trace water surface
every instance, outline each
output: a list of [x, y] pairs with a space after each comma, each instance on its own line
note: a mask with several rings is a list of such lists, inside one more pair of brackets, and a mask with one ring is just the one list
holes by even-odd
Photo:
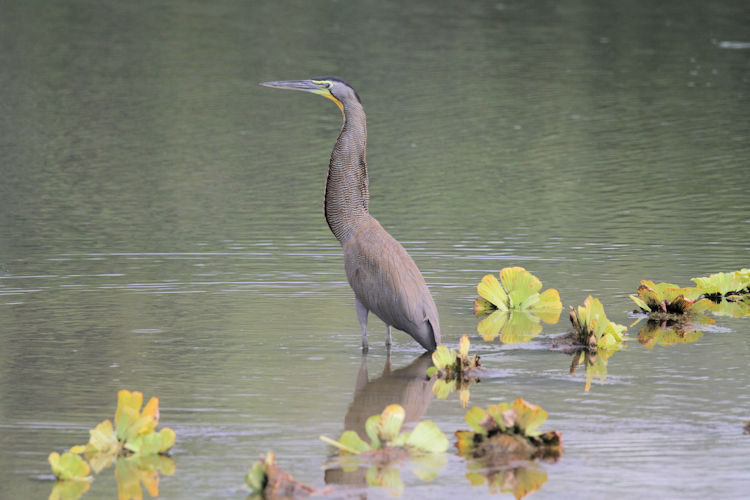
[[[28, 2], [5, 7], [0, 18], [0, 82], [4, 91], [0, 116], [0, 389], [0, 480], [7, 498], [44, 498], [49, 492], [47, 454], [87, 441], [87, 430], [114, 413], [117, 389], [128, 388], [161, 398], [161, 423], [177, 430], [176, 473], [159, 483], [163, 498], [244, 498], [242, 478], [257, 455], [271, 449], [294, 477], [322, 488], [328, 449], [317, 436], [335, 437], [387, 401], [411, 405], [410, 416], [433, 419], [449, 436], [465, 426], [457, 395], [438, 401], [419, 377], [421, 349], [400, 331], [387, 362], [382, 323], [371, 317], [369, 355], [359, 355], [359, 330], [339, 248], [321, 215], [325, 169], [341, 118], [330, 102], [300, 93], [284, 93], [257, 86], [260, 81], [338, 74], [358, 88], [368, 115], [371, 211], [411, 253], [426, 278], [440, 311], [444, 342], [453, 345], [467, 332], [489, 372], [470, 394], [479, 407], [520, 397], [544, 407], [551, 416], [543, 428], [561, 430], [566, 453], [558, 463], [538, 465], [549, 476], [537, 498], [741, 498], [750, 495], [742, 421], [750, 419], [748, 320], [717, 317], [695, 343], [647, 348], [637, 341], [638, 327], [630, 328], [627, 348], [610, 359], [608, 377], [584, 392], [585, 374], [569, 375], [570, 356], [541, 348], [541, 342], [508, 345], [482, 342], [470, 306], [482, 275], [513, 264], [525, 267], [560, 292], [566, 310], [592, 294], [601, 299], [611, 320], [630, 325], [631, 294], [642, 278], [691, 285], [690, 278], [748, 266], [750, 158], [748, 14], [745, 2], [512, 2], [442, 2], [211, 2]], [[487, 486], [471, 487], [465, 461], [453, 455], [436, 480], [426, 483], [403, 470], [407, 498], [490, 497]], [[84, 499], [115, 496], [113, 473], [101, 473]], [[567, 331], [562, 323], [545, 326], [541, 339]], [[370, 488], [367, 497], [390, 498], [387, 492]]]

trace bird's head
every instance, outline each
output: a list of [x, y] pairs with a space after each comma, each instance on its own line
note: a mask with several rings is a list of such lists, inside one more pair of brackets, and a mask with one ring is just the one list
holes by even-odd
[[263, 82], [259, 84], [267, 87], [306, 91], [321, 95], [334, 101], [339, 107], [343, 114], [344, 110], [344, 105], [350, 102], [362, 103], [357, 93], [349, 84], [338, 78], [334, 77], [321, 77], [308, 80], [280, 81]]

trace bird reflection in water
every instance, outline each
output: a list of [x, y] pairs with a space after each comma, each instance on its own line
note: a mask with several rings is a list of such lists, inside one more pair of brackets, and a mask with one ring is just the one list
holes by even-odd
[[[373, 415], [380, 414], [387, 405], [400, 404], [405, 410], [404, 425], [409, 428], [409, 423], [416, 423], [424, 416], [433, 396], [432, 388], [435, 380], [426, 378], [426, 371], [432, 364], [431, 353], [424, 353], [407, 366], [392, 371], [390, 356], [388, 356], [381, 376], [373, 380], [369, 380], [367, 361], [367, 356], [363, 355], [355, 387], [353, 400], [344, 419], [344, 430], [356, 431], [366, 441], [365, 421]], [[345, 471], [340, 467], [326, 469], [324, 478], [326, 484], [334, 484], [356, 486], [367, 486], [367, 467], [361, 467], [352, 471]]]

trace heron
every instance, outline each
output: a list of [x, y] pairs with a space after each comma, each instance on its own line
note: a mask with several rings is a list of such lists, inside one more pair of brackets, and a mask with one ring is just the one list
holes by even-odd
[[386, 348], [392, 345], [391, 326], [406, 332], [428, 351], [434, 351], [440, 342], [440, 328], [437, 308], [423, 277], [413, 260], [401, 244], [387, 232], [369, 212], [369, 191], [366, 158], [366, 116], [359, 96], [352, 86], [337, 77], [321, 77], [308, 80], [262, 82], [261, 86], [310, 92], [331, 99], [340, 109], [343, 115], [343, 125], [332, 152], [328, 168], [324, 196], [324, 213], [328, 226], [343, 248], [346, 275], [355, 297], [355, 308], [361, 329], [362, 351], [368, 351], [367, 330], [368, 315], [371, 311], [386, 324]]

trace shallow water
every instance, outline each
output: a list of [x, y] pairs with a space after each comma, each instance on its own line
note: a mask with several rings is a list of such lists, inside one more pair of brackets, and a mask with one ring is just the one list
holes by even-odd
[[[0, 81], [4, 90], [0, 120], [0, 389], [0, 481], [3, 498], [44, 498], [52, 488], [46, 455], [86, 441], [89, 429], [115, 412], [116, 392], [124, 387], [160, 397], [161, 424], [177, 431], [176, 474], [160, 478], [163, 498], [245, 498], [242, 478], [256, 456], [270, 449], [295, 478], [323, 488], [328, 448], [317, 436], [335, 437], [391, 401], [406, 405], [411, 419], [432, 418], [449, 436], [466, 427], [457, 395], [437, 400], [420, 375], [425, 361], [416, 343], [396, 331], [388, 370], [382, 323], [371, 317], [369, 355], [359, 353], [359, 329], [338, 246], [321, 216], [325, 167], [341, 121], [337, 109], [322, 98], [258, 87], [260, 81], [338, 74], [357, 87], [368, 115], [371, 211], [409, 251], [423, 272], [440, 311], [444, 342], [453, 346], [467, 332], [488, 371], [471, 390], [471, 404], [482, 406], [521, 397], [549, 411], [544, 428], [562, 431], [565, 453], [558, 463], [537, 465], [548, 477], [534, 498], [742, 498], [750, 495], [743, 421], [750, 419], [749, 320], [717, 317], [692, 344], [644, 346], [637, 341], [639, 325], [629, 329], [626, 349], [610, 357], [606, 382], [595, 380], [587, 393], [583, 368], [569, 375], [571, 356], [546, 350], [543, 340], [569, 329], [563, 320], [526, 345], [481, 341], [471, 307], [480, 277], [510, 265], [522, 265], [559, 292], [566, 310], [592, 294], [602, 300], [610, 320], [630, 325], [631, 295], [642, 278], [690, 285], [690, 278], [748, 266], [750, 117], [747, 112], [750, 77], [746, 5], [742, 2], [547, 2], [409, 3], [309, 2], [195, 3], [29, 2], [5, 8], [0, 20]], [[486, 486], [470, 486], [465, 460], [452, 456], [435, 480], [424, 483], [405, 467], [406, 498], [492, 497]], [[84, 498], [113, 498], [117, 489], [112, 472], [100, 473]], [[389, 492], [372, 488], [342, 492], [389, 499]]]

